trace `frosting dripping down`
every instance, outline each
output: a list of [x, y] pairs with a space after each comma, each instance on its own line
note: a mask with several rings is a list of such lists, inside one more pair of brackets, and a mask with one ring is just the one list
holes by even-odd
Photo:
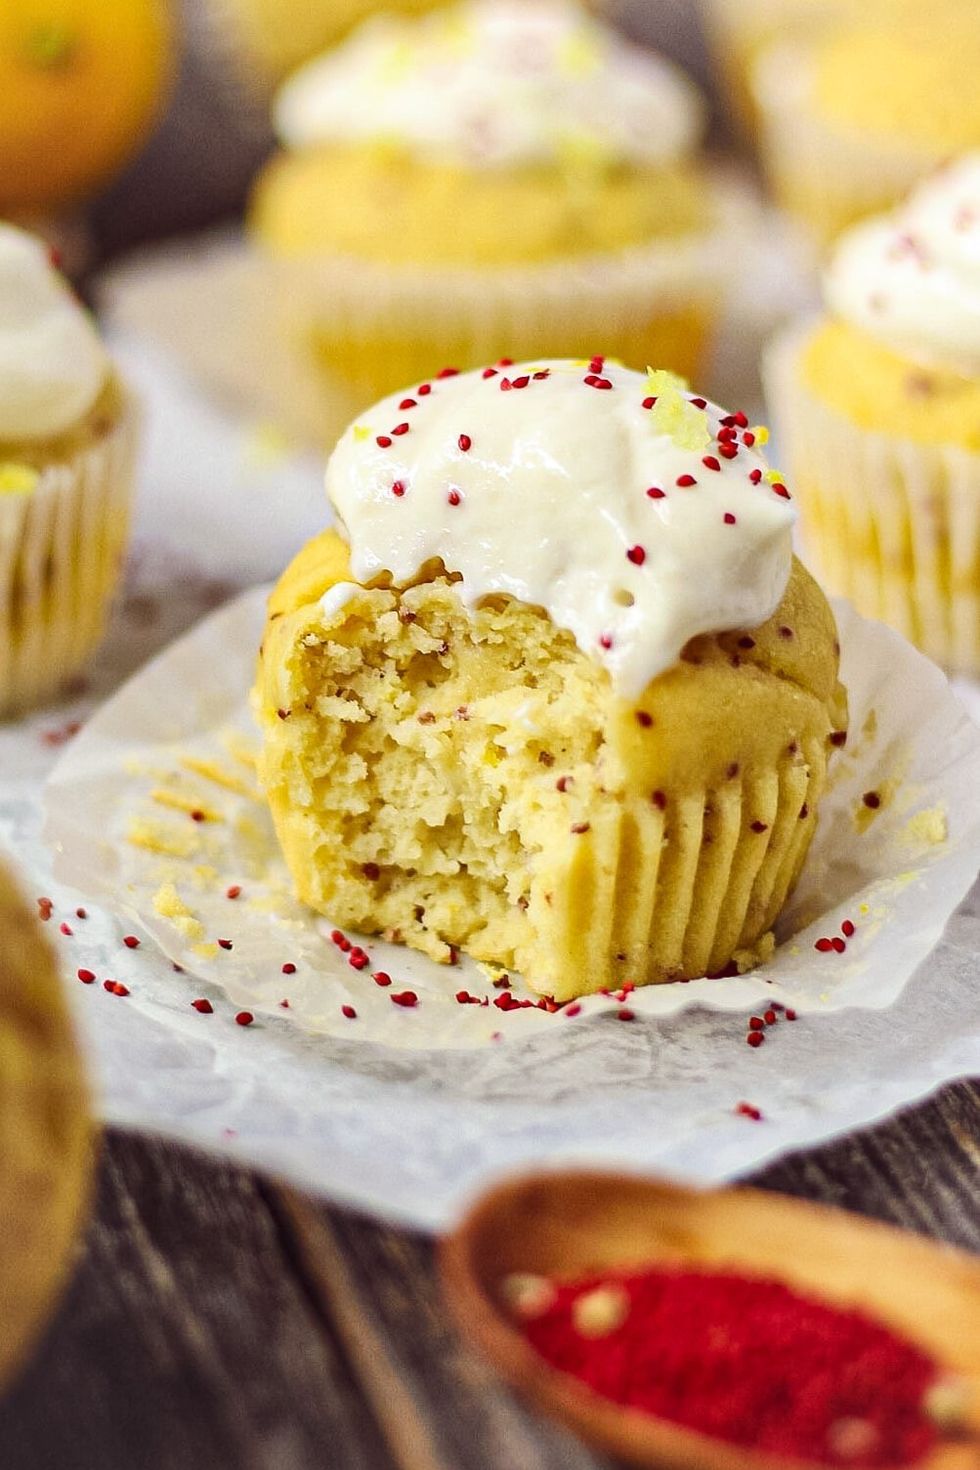
[[327, 491], [350, 541], [352, 573], [363, 584], [388, 573], [398, 586], [410, 583], [426, 563], [440, 559], [447, 570], [461, 575], [460, 593], [470, 607], [493, 593], [545, 608], [556, 624], [572, 632], [581, 650], [605, 666], [622, 697], [633, 698], [676, 660], [694, 635], [760, 625], [776, 610], [789, 578], [794, 511], [788, 491], [758, 451], [765, 433], [683, 389], [669, 373], [641, 374], [599, 357], [588, 362], [548, 361], [440, 376], [382, 401], [345, 432], [327, 466]]
[[916, 363], [973, 376], [980, 374], [980, 152], [974, 152], [936, 172], [922, 183], [895, 214], [863, 224], [849, 231], [840, 241], [826, 276], [825, 295], [832, 311]]

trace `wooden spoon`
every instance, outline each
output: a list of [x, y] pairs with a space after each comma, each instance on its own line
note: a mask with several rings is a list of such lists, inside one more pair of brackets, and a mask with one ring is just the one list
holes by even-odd
[[683, 1470], [787, 1470], [801, 1463], [741, 1448], [608, 1401], [545, 1362], [528, 1343], [504, 1305], [502, 1282], [514, 1272], [573, 1278], [607, 1270], [675, 1263], [767, 1275], [838, 1305], [861, 1307], [933, 1355], [942, 1373], [960, 1381], [964, 1390], [963, 1424], [954, 1438], [941, 1441], [916, 1470], [980, 1470], [980, 1261], [902, 1231], [843, 1212], [748, 1188], [703, 1192], [627, 1176], [579, 1172], [534, 1175], [502, 1185], [482, 1198], [441, 1246], [440, 1263], [447, 1300], [465, 1336], [485, 1352], [505, 1379], [548, 1413], [577, 1430], [588, 1441], [638, 1466], [668, 1466]]

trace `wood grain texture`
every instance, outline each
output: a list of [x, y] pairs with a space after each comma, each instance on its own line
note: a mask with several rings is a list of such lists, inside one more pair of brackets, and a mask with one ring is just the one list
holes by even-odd
[[[341, 1211], [309, 1205], [269, 1181], [164, 1142], [115, 1133], [105, 1143], [97, 1211], [70, 1291], [32, 1364], [0, 1407], [0, 1465], [5, 1470], [396, 1470], [610, 1470], [607, 1462], [526, 1411], [459, 1342], [442, 1309], [428, 1239]], [[980, 1084], [953, 1085], [920, 1107], [863, 1134], [781, 1161], [754, 1177], [760, 1186], [834, 1203], [980, 1252]]]

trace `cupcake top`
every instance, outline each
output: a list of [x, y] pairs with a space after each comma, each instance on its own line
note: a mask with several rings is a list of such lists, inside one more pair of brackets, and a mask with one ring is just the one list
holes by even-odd
[[669, 63], [625, 41], [568, 0], [467, 0], [451, 9], [416, 21], [384, 15], [365, 24], [345, 45], [302, 68], [281, 90], [274, 113], [280, 139], [290, 148], [387, 142], [424, 157], [482, 168], [559, 163], [580, 158], [647, 165], [667, 163], [691, 152], [703, 126], [702, 106], [695, 88]]
[[91, 318], [53, 265], [46, 245], [13, 226], [0, 223], [0, 442], [38, 442], [58, 436], [78, 422], [93, 407], [105, 384], [109, 369], [108, 358]]
[[[363, 584], [387, 574], [404, 586], [435, 560], [460, 577], [459, 592], [470, 607], [488, 595], [502, 594], [545, 609], [557, 625], [571, 631], [581, 649], [607, 669], [618, 692], [631, 699], [675, 662], [692, 636], [761, 625], [777, 608], [789, 579], [794, 511], [787, 489], [759, 452], [767, 432], [687, 391], [681, 381], [667, 372], [637, 373], [600, 358], [497, 366], [461, 375], [451, 370], [378, 404], [345, 432], [327, 466], [327, 490], [350, 543], [352, 574]], [[332, 603], [356, 589], [339, 587], [326, 594]]]
[[980, 150], [940, 170], [923, 182], [894, 214], [859, 225], [846, 233], [839, 243], [825, 277], [825, 296], [832, 312], [917, 364], [945, 368], [970, 376], [980, 375]]

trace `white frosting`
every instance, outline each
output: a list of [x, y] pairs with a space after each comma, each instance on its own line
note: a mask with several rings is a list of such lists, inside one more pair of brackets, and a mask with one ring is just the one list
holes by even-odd
[[926, 366], [945, 367], [971, 376], [980, 374], [980, 152], [973, 152], [929, 177], [892, 216], [855, 227], [841, 239], [827, 274], [825, 288], [828, 305], [836, 313], [908, 358]]
[[[504, 594], [546, 609], [556, 624], [571, 631], [581, 649], [606, 667], [624, 697], [637, 697], [654, 677], [675, 663], [688, 639], [699, 633], [757, 626], [776, 610], [788, 580], [795, 512], [782, 487], [773, 488], [758, 447], [745, 445], [746, 427], [735, 427], [737, 454], [726, 460], [717, 444], [723, 411], [690, 396], [612, 363], [556, 361], [439, 378], [382, 401], [347, 430], [327, 465], [327, 490], [350, 540], [352, 573], [365, 584], [387, 571], [396, 584], [410, 583], [424, 563], [437, 558], [463, 578], [458, 590], [470, 607], [489, 594]], [[657, 386], [660, 390], [656, 412], [642, 406]]]
[[33, 441], [55, 437], [79, 421], [94, 404], [106, 381], [108, 359], [92, 320], [50, 262], [47, 246], [20, 230], [0, 222], [0, 440]]
[[276, 129], [285, 145], [296, 148], [377, 140], [394, 141], [416, 153], [486, 167], [581, 158], [661, 163], [690, 153], [701, 133], [704, 112], [696, 89], [668, 62], [626, 42], [567, 0], [470, 0], [447, 11], [415, 20], [385, 16], [369, 21], [344, 45], [303, 67], [282, 89], [275, 108]]

